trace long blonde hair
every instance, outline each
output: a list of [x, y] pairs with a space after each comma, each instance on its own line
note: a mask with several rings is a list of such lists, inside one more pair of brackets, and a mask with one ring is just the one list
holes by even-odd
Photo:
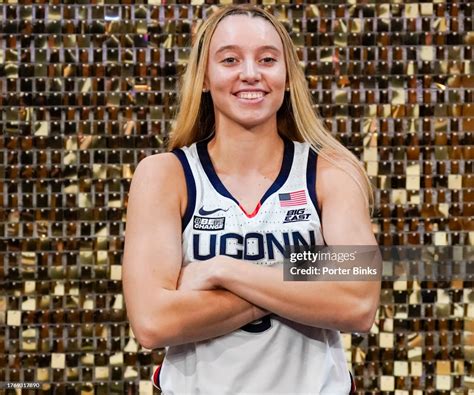
[[[214, 132], [215, 126], [214, 110], [211, 95], [202, 91], [203, 87], [211, 39], [217, 26], [222, 19], [230, 15], [244, 15], [263, 18], [272, 24], [282, 40], [290, 93], [285, 93], [284, 101], [277, 113], [277, 128], [279, 133], [291, 140], [310, 143], [313, 148], [318, 154], [331, 163], [347, 172], [356, 182], [363, 191], [368, 207], [372, 209], [374, 200], [371, 182], [361, 162], [345, 147], [330, 134], [321, 118], [313, 108], [313, 100], [308, 88], [304, 73], [298, 64], [299, 60], [293, 43], [286, 29], [272, 14], [261, 8], [250, 4], [242, 4], [221, 7], [207, 19], [200, 26], [194, 38], [186, 70], [181, 78], [178, 99], [177, 113], [173, 123], [168, 144], [168, 150], [190, 145], [209, 136]], [[361, 177], [356, 177], [350, 169], [355, 169]]]

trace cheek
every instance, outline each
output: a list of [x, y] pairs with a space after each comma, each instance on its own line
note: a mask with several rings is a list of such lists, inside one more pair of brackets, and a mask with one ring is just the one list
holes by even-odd
[[207, 70], [208, 80], [210, 85], [213, 90], [221, 90], [225, 89], [229, 90], [233, 83], [233, 79], [235, 79], [235, 76], [233, 72], [224, 68], [213, 65], [209, 65]]
[[271, 73], [268, 76], [271, 81], [274, 90], [275, 89], [283, 89], [284, 91], [286, 84], [286, 68], [284, 66], [277, 68], [273, 69]]

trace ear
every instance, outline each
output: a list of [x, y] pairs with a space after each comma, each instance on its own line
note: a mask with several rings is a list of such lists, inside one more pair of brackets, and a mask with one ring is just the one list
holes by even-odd
[[209, 81], [207, 75], [208, 74], [205, 74], [203, 84], [203, 89], [209, 90], [209, 85], [210, 87]]

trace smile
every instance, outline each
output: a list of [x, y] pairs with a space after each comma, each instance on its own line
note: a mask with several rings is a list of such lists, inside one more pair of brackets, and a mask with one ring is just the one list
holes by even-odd
[[257, 99], [261, 98], [266, 95], [266, 93], [262, 91], [254, 92], [247, 92], [243, 91], [237, 93], [236, 96], [242, 99], [250, 100]]

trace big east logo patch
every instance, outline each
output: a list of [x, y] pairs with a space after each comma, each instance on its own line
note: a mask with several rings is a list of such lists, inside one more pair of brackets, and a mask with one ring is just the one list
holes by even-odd
[[303, 209], [299, 209], [289, 210], [286, 214], [285, 220], [282, 222], [285, 223], [298, 222], [305, 221], [309, 221], [310, 213], [306, 213], [306, 208], [301, 208]]

